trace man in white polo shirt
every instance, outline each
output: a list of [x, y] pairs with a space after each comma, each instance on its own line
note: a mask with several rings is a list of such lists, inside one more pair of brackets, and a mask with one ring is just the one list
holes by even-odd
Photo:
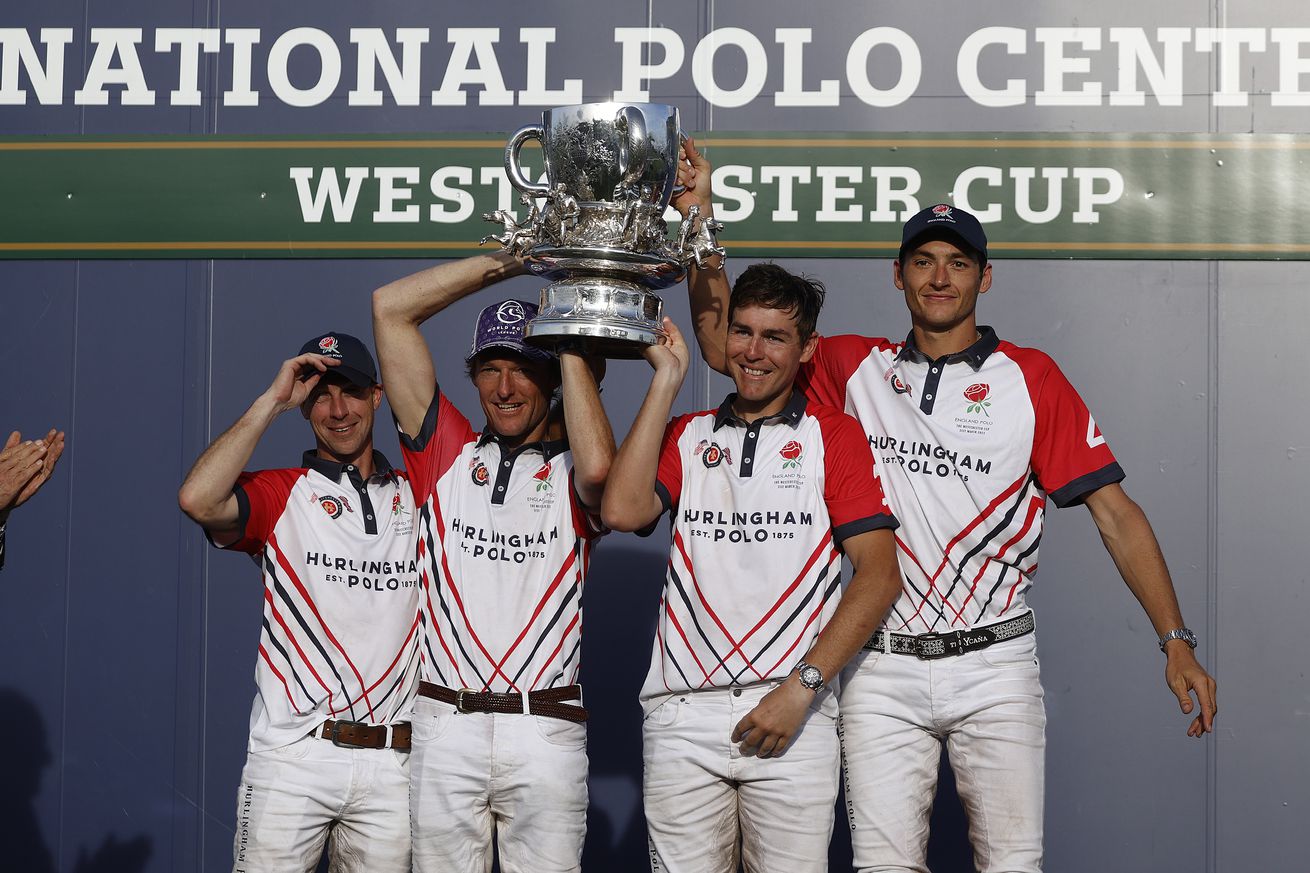
[[[1194, 657], [1196, 637], [1184, 624], [1168, 571], [1147, 518], [1118, 484], [1125, 477], [1088, 409], [1052, 360], [1040, 351], [1014, 346], [974, 320], [977, 298], [992, 286], [985, 233], [974, 216], [946, 203], [926, 208], [906, 222], [893, 278], [911, 313], [912, 330], [904, 342], [857, 336], [824, 337], [797, 379], [810, 398], [840, 407], [859, 419], [876, 451], [889, 503], [902, 524], [897, 543], [906, 586], [886, 622], [855, 662], [841, 699], [848, 804], [856, 866], [861, 871], [924, 871], [929, 818], [943, 738], [969, 819], [977, 867], [985, 873], [1041, 870], [1046, 714], [1035, 655], [1034, 619], [1024, 600], [1035, 571], [1047, 497], [1060, 506], [1086, 504], [1118, 569], [1152, 622], [1167, 659], [1165, 677], [1184, 714], [1195, 714], [1186, 733], [1197, 737], [1213, 729], [1216, 684]], [[723, 370], [726, 330], [714, 307], [728, 292], [714, 270], [700, 270], [690, 280], [701, 351], [711, 367]], [[693, 150], [695, 169], [679, 208], [698, 202], [704, 215], [711, 201], [709, 163]]]
[[[814, 350], [823, 286], [772, 265], [754, 265], [739, 278], [728, 306], [727, 362], [737, 390], [716, 409], [666, 420], [688, 367], [689, 353], [676, 327], [666, 319], [670, 341], [645, 352], [656, 372], [643, 406], [615, 461], [604, 503], [604, 520], [616, 530], [642, 530], [670, 511], [673, 539], [652, 660], [644, 687], [644, 796], [653, 870], [675, 873], [735, 873], [739, 860], [754, 873], [825, 872], [839, 772], [836, 702], [828, 684], [868, 638], [900, 591], [891, 517], [875, 478], [873, 456], [855, 419], [793, 391], [795, 375]], [[854, 574], [843, 596], [840, 579], [843, 552], [852, 562]]]
[[[239, 791], [234, 849], [234, 873], [283, 873], [315, 870], [330, 832], [333, 871], [406, 873], [410, 868], [408, 805], [409, 712], [418, 681], [418, 569], [414, 555], [415, 503], [403, 477], [372, 444], [373, 417], [383, 395], [372, 357], [360, 339], [334, 331], [307, 341], [297, 356], [283, 363], [274, 381], [242, 417], [207, 448], [183, 482], [178, 502], [217, 547], [248, 552], [264, 570], [264, 607], [248, 753]], [[297, 468], [242, 472], [264, 432], [279, 414], [298, 407], [314, 431], [316, 445]]]
[[[486, 286], [526, 271], [518, 259], [499, 253], [448, 262], [381, 287], [374, 295], [374, 336], [419, 510], [423, 678], [414, 714], [412, 809], [415, 869], [423, 873], [486, 873], [495, 841], [504, 873], [569, 873], [580, 869], [587, 810], [586, 712], [577, 680], [581, 640], [581, 594], [593, 544], [602, 532], [597, 515], [615, 444], [588, 361], [574, 349], [556, 356], [524, 343], [524, 329], [537, 307], [521, 300], [503, 300], [482, 309], [465, 362], [487, 424], [479, 433], [438, 387], [432, 358], [419, 326], [451, 304]], [[551, 402], [560, 388], [568, 441], [552, 438]]]

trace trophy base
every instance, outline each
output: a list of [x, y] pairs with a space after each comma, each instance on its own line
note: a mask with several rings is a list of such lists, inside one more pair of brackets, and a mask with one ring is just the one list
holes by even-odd
[[560, 345], [580, 341], [586, 352], [613, 359], [639, 359], [644, 347], [660, 343], [665, 336], [662, 326], [662, 299], [639, 284], [609, 277], [582, 277], [572, 276], [549, 286], [541, 291], [539, 315], [528, 324], [524, 333], [525, 340], [539, 347], [553, 349]]

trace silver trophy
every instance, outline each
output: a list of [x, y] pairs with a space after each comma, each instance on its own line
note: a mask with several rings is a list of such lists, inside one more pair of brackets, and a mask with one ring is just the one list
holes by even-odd
[[[504, 168], [528, 213], [521, 223], [502, 209], [483, 216], [503, 226], [503, 233], [487, 236], [523, 260], [534, 274], [554, 281], [540, 293], [540, 314], [526, 327], [525, 338], [547, 349], [570, 339], [583, 339], [589, 350], [613, 358], [640, 358], [642, 346], [661, 342], [662, 301], [654, 291], [681, 282], [692, 262], [701, 267], [708, 256], [725, 254], [715, 236], [722, 225], [693, 207], [672, 241], [662, 216], [675, 191], [681, 136], [677, 108], [659, 104], [594, 103], [554, 108], [542, 113], [542, 124], [523, 126], [507, 142]], [[520, 149], [530, 139], [539, 140], [545, 157], [546, 183], [528, 180], [519, 163]]]

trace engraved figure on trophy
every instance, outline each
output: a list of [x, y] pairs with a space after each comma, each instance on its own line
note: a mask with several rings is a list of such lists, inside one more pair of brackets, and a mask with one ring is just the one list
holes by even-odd
[[[654, 291], [681, 282], [692, 262], [703, 267], [705, 258], [725, 252], [716, 239], [722, 223], [701, 218], [697, 209], [682, 223], [675, 240], [671, 240], [663, 216], [675, 191], [682, 139], [677, 108], [659, 104], [596, 103], [553, 108], [542, 113], [542, 124], [522, 127], [506, 142], [505, 172], [531, 210], [521, 225], [499, 210], [483, 217], [502, 224], [505, 233], [489, 236], [524, 261], [532, 272], [553, 282], [541, 292], [540, 313], [524, 333], [531, 342], [548, 347], [582, 338], [593, 350], [613, 358], [639, 358], [642, 345], [661, 342], [662, 301]], [[540, 141], [545, 162], [545, 184], [528, 179], [519, 162], [519, 151], [529, 138]]]

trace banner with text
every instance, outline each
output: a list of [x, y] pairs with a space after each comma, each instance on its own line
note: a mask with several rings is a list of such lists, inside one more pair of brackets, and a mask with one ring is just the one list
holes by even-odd
[[[726, 226], [719, 239], [733, 257], [867, 257], [894, 254], [903, 220], [924, 206], [943, 202], [972, 211], [985, 223], [996, 256], [1033, 258], [1310, 259], [1310, 205], [1295, 192], [1310, 190], [1310, 141], [1292, 134], [985, 134], [717, 133], [698, 134], [697, 142], [714, 163], [715, 214]], [[426, 136], [274, 137], [0, 137], [0, 258], [450, 257], [474, 253], [482, 236], [502, 230], [482, 217], [499, 208], [524, 219], [526, 210], [503, 170], [505, 134], [445, 134]], [[540, 152], [530, 146], [523, 155], [526, 168], [540, 175]]]

